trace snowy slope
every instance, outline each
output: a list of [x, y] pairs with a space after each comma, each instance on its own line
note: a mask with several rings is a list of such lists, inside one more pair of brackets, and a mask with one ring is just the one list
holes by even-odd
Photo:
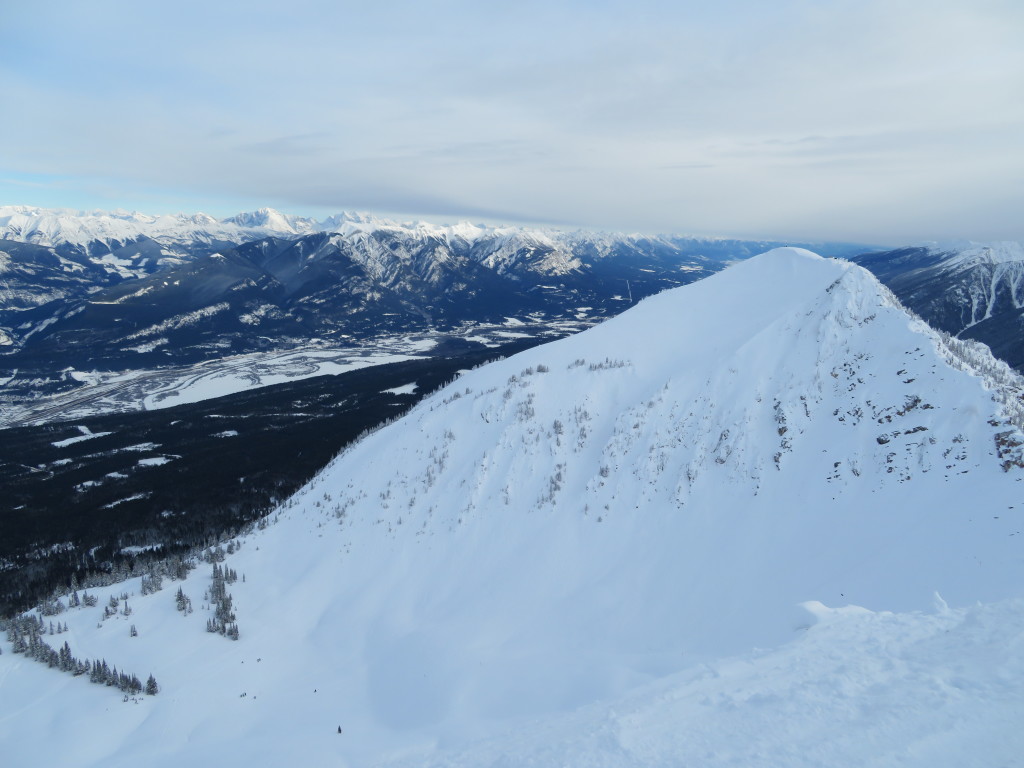
[[[152, 596], [131, 598], [132, 615], [100, 618], [108, 594], [139, 590], [138, 582], [99, 590], [100, 606], [61, 613], [73, 653], [159, 679], [163, 692], [138, 702], [23, 659], [0, 640], [0, 739], [17, 762], [37, 757], [39, 743], [62, 765], [202, 764], [677, 765], [965, 764], [1007, 764], [1021, 753], [1021, 581], [1021, 435], [1006, 419], [1020, 420], [1020, 381], [980, 350], [948, 343], [904, 311], [867, 271], [784, 248], [653, 298], [591, 330], [470, 372], [338, 458], [225, 561], [246, 578], [231, 585], [242, 637], [237, 643], [205, 631], [209, 564]], [[179, 583], [197, 608], [190, 616], [175, 611], [173, 594]]]
[[385, 762], [389, 766], [464, 768], [511, 765], [640, 768], [651, 766], [932, 766], [1016, 766], [1024, 749], [1024, 738], [1018, 725], [1024, 710], [1020, 681], [1024, 675], [1024, 602], [1012, 601], [993, 605], [915, 614], [876, 613], [853, 607], [833, 609], [809, 604], [815, 624], [791, 643], [776, 650], [710, 662], [666, 678], [611, 702], [602, 702], [565, 714], [519, 725], [505, 734], [449, 751], [430, 751]]

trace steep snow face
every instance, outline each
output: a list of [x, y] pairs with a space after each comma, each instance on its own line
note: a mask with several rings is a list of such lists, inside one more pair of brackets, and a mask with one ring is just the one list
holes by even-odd
[[[673, 756], [713, 765], [759, 754], [760, 738], [778, 730], [776, 699], [785, 705], [792, 742], [770, 741], [781, 765], [822, 761], [846, 764], [894, 753], [940, 732], [933, 721], [904, 709], [906, 731], [894, 736], [886, 718], [864, 719], [874, 695], [890, 700], [934, 691], [924, 664], [901, 676], [903, 654], [918, 654], [957, 674], [957, 692], [933, 703], [951, 719], [993, 696], [1024, 712], [996, 672], [956, 654], [1015, 653], [1015, 603], [968, 615], [961, 606], [1022, 596], [1021, 434], [1008, 422], [1021, 382], [979, 349], [947, 345], [859, 267], [781, 248], [682, 289], [666, 292], [587, 332], [467, 373], [343, 454], [273, 515], [275, 524], [253, 535], [225, 563], [247, 577], [231, 586], [242, 637], [236, 644], [204, 631], [209, 565], [181, 584], [197, 611], [180, 616], [170, 590], [133, 601], [133, 615], [101, 621], [99, 608], [66, 611], [72, 653], [158, 677], [164, 690], [154, 699], [120, 705], [118, 695], [5, 653], [0, 658], [0, 740], [29, 755], [59, 740], [61, 765], [305, 760], [314, 764], [489, 764], [510, 753], [538, 764], [672, 764]], [[797, 607], [805, 601], [901, 612], [942, 609], [938, 618]], [[837, 741], [827, 726], [836, 716], [865, 729], [864, 739]], [[847, 687], [809, 677], [803, 658], [824, 676], [848, 675]], [[771, 654], [750, 651], [797, 641]], [[509, 733], [475, 748], [471, 740]], [[935, 751], [922, 750], [917, 764], [928, 764]]]

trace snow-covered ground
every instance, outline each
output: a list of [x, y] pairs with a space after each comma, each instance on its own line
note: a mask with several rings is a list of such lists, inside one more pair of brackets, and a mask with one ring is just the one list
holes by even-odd
[[81, 425], [77, 427], [81, 433], [80, 435], [62, 440], [52, 442], [53, 446], [61, 448], [81, 442], [105, 436], [111, 433], [107, 432], [94, 433], [87, 426]]
[[326, 348], [320, 345], [284, 351], [239, 355], [205, 362], [184, 368], [127, 371], [111, 373], [73, 371], [68, 374], [85, 383], [84, 387], [66, 393], [28, 402], [19, 401], [6, 407], [0, 417], [0, 427], [40, 424], [55, 420], [69, 420], [94, 415], [135, 410], [153, 410], [220, 397], [272, 385], [324, 375], [340, 374], [366, 367], [418, 358], [434, 344], [428, 339], [408, 340], [396, 339], [377, 347], [372, 345]]
[[499, 736], [449, 751], [428, 750], [384, 763], [390, 766], [465, 768], [512, 765], [641, 768], [656, 766], [1016, 766], [1024, 753], [1024, 731], [1019, 727], [1024, 711], [1024, 602], [1010, 601], [959, 609], [909, 613], [873, 612], [854, 607], [827, 608], [818, 603], [809, 606], [809, 627], [780, 648], [711, 661], [669, 676], [613, 701], [603, 701], [562, 715], [521, 723]]
[[[434, 333], [385, 335], [350, 346], [317, 340], [294, 348], [226, 357], [185, 367], [105, 372], [69, 370], [65, 374], [85, 385], [70, 392], [43, 398], [27, 400], [17, 394], [22, 388], [16, 376], [0, 381], [0, 428], [70, 420], [107, 413], [166, 408], [317, 376], [341, 374], [367, 367], [427, 357], [444, 336]], [[500, 325], [467, 325], [450, 335], [490, 347], [497, 347], [513, 338], [568, 334], [590, 326], [594, 321], [584, 320], [520, 324], [527, 332], [510, 332]]]
[[[787, 248], [735, 266], [704, 281], [656, 296], [589, 331], [466, 373], [342, 455], [227, 556], [240, 640], [208, 632], [210, 564], [144, 598], [138, 580], [96, 590], [100, 605], [60, 613], [69, 630], [45, 641], [161, 683], [158, 696], [132, 698], [28, 660], [0, 639], [0, 742], [15, 766], [45, 757], [63, 766], [199, 765], [616, 766], [1016, 765], [1024, 751], [1024, 615], [1021, 433], [1012, 425], [1021, 381], [978, 349], [945, 341], [907, 313], [862, 269]], [[132, 611], [103, 619], [103, 605], [124, 591]], [[177, 587], [193, 601], [191, 615], [175, 610]]]

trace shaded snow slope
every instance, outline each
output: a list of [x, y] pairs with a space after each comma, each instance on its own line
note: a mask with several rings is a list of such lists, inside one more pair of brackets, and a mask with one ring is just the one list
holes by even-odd
[[[278, 763], [453, 765], [865, 764], [876, 758], [933, 766], [978, 744], [1006, 756], [1015, 731], [1001, 713], [1021, 714], [1019, 663], [995, 668], [983, 657], [1012, 658], [1019, 649], [1020, 602], [1022, 562], [1020, 435], [1006, 420], [1020, 384], [978, 349], [949, 349], [860, 267], [781, 248], [679, 290], [665, 292], [588, 331], [470, 372], [343, 454], [273, 516], [275, 524], [250, 536], [226, 564], [247, 577], [231, 586], [242, 634], [238, 643], [205, 632], [208, 564], [180, 584], [197, 609], [186, 617], [174, 610], [175, 581], [153, 596], [132, 598], [133, 614], [101, 620], [102, 605], [120, 586], [99, 590], [101, 606], [62, 613], [72, 652], [159, 679], [164, 691], [137, 704], [4, 651], [0, 659], [0, 740], [26, 759], [46, 743], [62, 765]], [[1004, 391], [994, 391], [989, 369], [1002, 371]], [[834, 611], [804, 601], [867, 608]], [[988, 718], [959, 719], [977, 705]], [[904, 695], [931, 702], [914, 709]], [[837, 722], [860, 733], [840, 735]], [[964, 721], [960, 734], [943, 726]]]

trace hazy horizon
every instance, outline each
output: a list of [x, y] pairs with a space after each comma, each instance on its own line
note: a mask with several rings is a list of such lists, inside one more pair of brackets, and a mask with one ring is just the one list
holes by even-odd
[[9, 109], [0, 130], [0, 203], [83, 209], [206, 212], [219, 217], [264, 206], [318, 218], [346, 209], [397, 217], [757, 238], [894, 243], [955, 239], [990, 240], [1023, 239], [1024, 169], [1024, 6], [1008, 1], [821, 3], [793, 0], [768, 5], [745, 0], [709, 5], [691, 2], [528, 2], [500, 9], [457, 0], [428, 4], [251, 3], [240, 13], [187, 0], [168, 8], [117, 1], [6, 8], [8, 40], [0, 54], [0, 79]]

